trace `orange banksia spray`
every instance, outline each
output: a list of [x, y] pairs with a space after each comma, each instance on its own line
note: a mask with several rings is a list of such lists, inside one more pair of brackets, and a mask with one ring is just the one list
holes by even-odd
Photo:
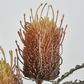
[[[31, 78], [35, 80], [38, 83], [36, 84], [41, 84], [42, 79], [43, 80], [48, 80], [46, 81], [53, 80], [58, 77], [58, 76], [60, 72], [59, 69], [60, 71], [60, 63], [61, 65], [60, 60], [62, 63], [62, 59], [60, 55], [61, 55], [60, 53], [60, 49], [62, 45], [65, 35], [65, 31], [67, 27], [67, 24], [64, 29], [62, 26], [62, 24], [64, 17], [64, 15], [63, 14], [59, 27], [57, 24], [59, 10], [58, 12], [57, 10], [56, 19], [55, 18], [54, 11], [52, 7], [52, 5], [48, 5], [48, 9], [45, 16], [42, 16], [42, 14], [46, 5], [48, 4], [46, 3], [45, 2], [44, 7], [42, 4], [38, 7], [36, 11], [35, 16], [33, 15], [32, 10], [33, 9], [29, 9], [31, 10], [30, 22], [27, 22], [25, 17], [25, 13], [24, 16], [24, 24], [23, 26], [21, 20], [20, 22], [23, 29], [20, 29], [18, 32], [19, 36], [21, 40], [24, 45], [23, 49], [20, 49], [19, 45], [17, 44], [17, 40], [16, 42], [18, 49], [19, 53], [23, 60], [23, 71], [22, 71], [25, 77]], [[53, 18], [51, 20], [48, 15], [49, 13], [49, 9], [51, 9]], [[40, 7], [43, 6], [40, 14], [39, 16], [38, 11], [42, 8]], [[19, 59], [21, 63], [22, 62], [19, 58], [19, 56], [18, 59]]]

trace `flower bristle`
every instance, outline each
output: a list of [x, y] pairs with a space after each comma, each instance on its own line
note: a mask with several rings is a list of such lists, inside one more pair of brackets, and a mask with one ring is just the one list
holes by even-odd
[[[22, 57], [23, 61], [23, 73], [25, 77], [32, 78], [36, 80], [53, 80], [59, 76], [60, 70], [59, 72], [60, 68], [60, 59], [62, 62], [62, 59], [60, 55], [60, 47], [61, 47], [65, 36], [65, 32], [67, 27], [67, 24], [65, 28], [62, 27], [63, 20], [64, 18], [64, 14], [62, 17], [61, 21], [60, 26], [57, 26], [58, 12], [57, 10], [56, 22], [55, 20], [54, 22], [54, 11], [52, 7], [52, 5], [48, 5], [48, 10], [46, 16], [43, 17], [42, 14], [44, 9], [47, 4], [46, 2], [42, 9], [40, 16], [40, 18], [37, 13], [38, 13], [38, 11], [42, 5], [42, 4], [37, 8], [35, 16], [35, 18], [32, 13], [32, 8], [31, 11], [31, 16], [32, 20], [31, 22], [27, 22], [25, 16], [24, 17], [24, 26], [23, 26], [21, 21], [20, 23], [23, 29], [18, 31], [19, 36], [21, 40], [24, 45], [23, 49], [21, 50], [18, 44], [16, 42], [18, 49], [19, 53]], [[51, 7], [53, 17], [52, 18], [51, 20], [48, 16], [49, 7], [50, 9]]]
[[[12, 64], [7, 63], [5, 53], [2, 47], [0, 45], [0, 51], [2, 52], [3, 58], [1, 58], [0, 63], [0, 84], [20, 84], [19, 79], [19, 75], [15, 74], [15, 69], [16, 65], [13, 65], [12, 62], [13, 61], [12, 58], [13, 58], [12, 55], [12, 51], [10, 50], [9, 52], [11, 55], [10, 59], [11, 58], [10, 62], [11, 61], [10, 63]], [[16, 72], [17, 72], [17, 71], [16, 70]]]

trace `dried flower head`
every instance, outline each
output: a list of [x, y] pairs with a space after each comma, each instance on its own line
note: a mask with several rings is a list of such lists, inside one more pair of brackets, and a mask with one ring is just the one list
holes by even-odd
[[[19, 70], [20, 69], [16, 68], [16, 61], [15, 63], [16, 59], [14, 59], [14, 65], [13, 62], [12, 51], [10, 50], [9, 52], [11, 60], [10, 64], [8, 63], [7, 63], [4, 51], [2, 47], [0, 47], [0, 52], [1, 50], [4, 58], [3, 57], [0, 61], [0, 84], [23, 84], [19, 82], [22, 81], [20, 79], [19, 74]], [[16, 75], [15, 73], [16, 70]]]
[[[36, 80], [52, 80], [58, 77], [59, 73], [60, 61], [61, 57], [60, 56], [60, 48], [62, 45], [63, 39], [64, 41], [65, 31], [67, 27], [67, 24], [64, 29], [62, 26], [62, 23], [64, 18], [64, 14], [62, 17], [61, 22], [59, 26], [57, 26], [58, 15], [59, 11], [57, 11], [56, 20], [54, 20], [54, 11], [52, 7], [52, 5], [48, 5], [48, 10], [46, 14], [47, 15], [43, 17], [42, 14], [44, 9], [47, 4], [46, 2], [42, 9], [40, 15], [38, 15], [38, 12], [40, 8], [42, 5], [42, 4], [37, 8], [36, 12], [35, 17], [33, 16], [32, 9], [30, 9], [31, 13], [30, 20], [30, 22], [27, 22], [25, 17], [25, 13], [24, 16], [24, 24], [23, 26], [21, 20], [20, 23], [23, 29], [21, 31], [21, 28], [18, 32], [19, 35], [21, 40], [24, 45], [23, 49], [21, 50], [18, 44], [17, 45], [17, 40], [16, 42], [17, 48], [18, 46], [19, 53], [21, 56], [23, 60], [23, 63], [22, 62], [19, 58], [18, 56], [19, 61], [23, 64], [23, 66], [23, 71], [22, 71], [25, 77], [32, 78]], [[48, 16], [49, 10], [51, 8], [53, 17], [51, 20]]]

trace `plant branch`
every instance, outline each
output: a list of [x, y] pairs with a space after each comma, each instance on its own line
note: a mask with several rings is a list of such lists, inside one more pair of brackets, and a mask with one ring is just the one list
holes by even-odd
[[[58, 84], [64, 79], [70, 75], [74, 72], [78, 70], [79, 69], [84, 68], [84, 63], [81, 65], [76, 65], [75, 68], [70, 69], [70, 71], [65, 73], [59, 78], [58, 77], [57, 81], [54, 81], [53, 84]], [[72, 84], [74, 83], [69, 83]]]

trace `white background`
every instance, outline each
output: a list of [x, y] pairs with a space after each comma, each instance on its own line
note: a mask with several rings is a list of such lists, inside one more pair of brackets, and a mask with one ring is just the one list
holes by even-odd
[[[5, 50], [7, 58], [7, 60], [9, 60], [9, 56], [8, 52], [10, 48], [11, 49], [14, 51], [16, 47], [15, 42], [15, 40], [19, 40], [18, 41], [21, 47], [22, 45], [22, 43], [21, 43], [17, 33], [18, 29], [19, 31], [20, 26], [19, 21], [22, 20], [23, 20], [23, 14], [26, 13], [28, 19], [30, 15], [30, 8], [34, 9], [33, 10], [33, 14], [35, 14], [35, 11], [39, 4], [47, 2], [48, 4], [52, 4], [55, 12], [58, 9], [60, 11], [60, 15], [59, 17], [60, 19], [62, 14], [66, 15], [65, 16], [64, 23], [63, 25], [68, 24], [68, 27], [66, 33], [65, 39], [63, 43], [64, 49], [63, 49], [64, 51], [62, 55], [63, 61], [63, 63], [61, 67], [61, 71], [60, 75], [61, 75], [65, 72], [70, 70], [69, 69], [73, 67], [77, 64], [80, 64], [84, 62], [84, 0], [0, 0], [0, 44]], [[83, 80], [84, 78], [84, 69], [82, 69], [74, 73], [64, 80], [64, 81], [71, 80], [79, 79]], [[24, 80], [24, 84], [35, 84], [35, 82], [29, 81]], [[52, 83], [47, 82], [44, 82], [44, 84], [50, 84]]]

